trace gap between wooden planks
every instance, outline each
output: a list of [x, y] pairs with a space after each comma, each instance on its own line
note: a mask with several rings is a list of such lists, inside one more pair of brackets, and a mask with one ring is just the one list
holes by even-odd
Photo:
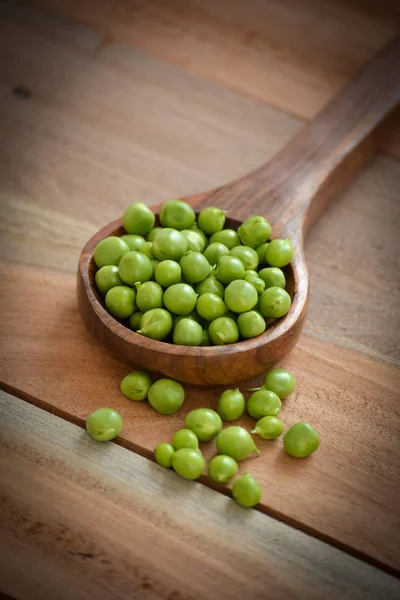
[[[351, 78], [355, 77], [369, 59], [400, 30], [400, 11], [394, 2], [347, 0], [322, 0], [318, 2], [290, 0], [249, 0], [243, 3], [239, 0], [196, 0], [159, 2], [155, 0], [82, 0], [78, 1], [54, 0], [30, 0], [31, 4], [43, 7], [78, 24], [93, 28], [103, 37], [103, 45], [115, 42], [129, 43], [157, 58], [169, 62], [190, 73], [215, 82], [303, 119], [311, 119]], [[382, 149], [400, 157], [399, 110], [388, 123], [382, 141]]]
[[263, 599], [267, 595], [275, 600], [337, 598], [338, 591], [344, 600], [395, 600], [400, 584], [394, 578], [257, 511], [242, 509], [231, 500], [195, 482], [184, 481], [172, 473], [112, 443], [99, 446], [78, 428], [0, 391], [0, 418], [4, 426], [0, 434], [0, 481], [2, 485], [2, 509], [0, 517], [0, 576], [2, 589], [22, 600], [90, 600], [146, 599], [181, 600]]
[[[398, 399], [400, 375], [396, 367], [367, 358], [361, 354], [304, 336], [296, 349], [283, 364], [295, 373], [298, 384], [296, 393], [283, 404], [282, 417], [286, 427], [298, 419], [310, 420], [320, 433], [322, 441], [320, 450], [308, 460], [297, 461], [283, 454], [281, 439], [275, 442], [260, 441], [261, 458], [244, 461], [242, 465], [258, 478], [263, 486], [264, 494], [261, 508], [391, 571], [400, 571], [397, 534], [400, 524], [398, 516], [400, 455], [398, 441], [400, 414]], [[0, 300], [1, 357], [3, 388], [19, 393], [40, 406], [82, 425], [88, 414], [100, 406], [111, 405], [120, 411], [125, 423], [120, 442], [150, 457], [158, 441], [169, 440], [176, 429], [182, 426], [184, 413], [197, 406], [214, 406], [221, 390], [211, 388], [205, 389], [186, 386], [187, 399], [182, 410], [168, 418], [159, 415], [146, 404], [132, 404], [119, 393], [119, 382], [129, 369], [96, 344], [85, 331], [77, 313], [73, 275], [16, 265], [0, 268], [2, 284], [7, 291]], [[215, 446], [208, 444], [203, 449], [209, 459]], [[248, 428], [252, 420], [243, 417], [240, 422]], [[253, 386], [260, 379], [244, 384], [243, 388]]]

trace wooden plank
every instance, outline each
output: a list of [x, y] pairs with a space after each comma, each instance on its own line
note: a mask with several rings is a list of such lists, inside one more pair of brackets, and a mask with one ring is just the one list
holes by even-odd
[[125, 598], [179, 600], [237, 598], [261, 599], [266, 597], [281, 598], [336, 598], [339, 589], [342, 598], [352, 600], [395, 599], [400, 590], [400, 585], [394, 578], [257, 511], [246, 511], [224, 496], [197, 483], [182, 480], [172, 473], [112, 443], [98, 445], [77, 427], [6, 394], [0, 393], [0, 412], [3, 425], [0, 436], [0, 480], [2, 484], [2, 509], [0, 519], [0, 572], [2, 589], [22, 600], [47, 600], [56, 597], [61, 600], [73, 597], [77, 600], [96, 597], [100, 600]]
[[[297, 0], [254, 0], [244, 3], [239, 0], [201, 0], [159, 2], [92, 0], [66, 2], [62, 0], [33, 0], [34, 4], [44, 7], [77, 23], [92, 27], [102, 35], [106, 43], [111, 41], [128, 42], [156, 57], [170, 62], [189, 72], [260, 100], [299, 117], [310, 119], [328, 102], [399, 29], [400, 13], [390, 2], [343, 0], [336, 2], [329, 0], [295, 2]], [[384, 148], [399, 155], [397, 144], [388, 143]], [[399, 129], [395, 139], [400, 138]]]
[[[284, 454], [281, 439], [275, 443], [260, 441], [261, 458], [245, 461], [241, 468], [247, 468], [261, 481], [264, 491], [262, 509], [392, 569], [400, 568], [397, 535], [399, 524], [397, 507], [400, 500], [398, 485], [400, 458], [397, 441], [400, 419], [398, 396], [400, 373], [394, 366], [369, 359], [361, 354], [303, 336], [302, 340], [284, 363], [296, 376], [299, 386], [294, 396], [284, 403], [282, 418], [287, 427], [299, 419], [310, 421], [321, 434], [322, 446], [310, 460], [295, 461]], [[80, 424], [95, 408], [110, 405], [120, 411], [125, 423], [121, 441], [128, 447], [151, 457], [155, 444], [171, 437], [174, 431], [182, 426], [184, 415], [195, 406], [215, 407], [220, 389], [185, 386], [187, 399], [182, 410], [169, 417], [160, 416], [146, 404], [133, 404], [121, 395], [118, 384], [128, 369], [110, 355], [89, 336], [81, 324], [76, 306], [73, 274], [17, 266], [1, 268], [0, 275], [5, 291], [0, 306], [2, 341], [0, 360], [5, 388], [18, 393], [47, 409]], [[208, 458], [215, 451], [214, 444], [205, 444], [203, 449]], [[243, 388], [259, 384], [259, 379], [244, 384]], [[243, 417], [242, 424], [249, 428], [251, 420]]]

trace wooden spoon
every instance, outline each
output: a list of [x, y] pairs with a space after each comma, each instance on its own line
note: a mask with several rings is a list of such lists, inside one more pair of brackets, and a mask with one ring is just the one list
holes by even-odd
[[180, 381], [203, 385], [236, 383], [263, 372], [285, 357], [298, 340], [305, 320], [309, 293], [309, 280], [303, 247], [304, 236], [328, 204], [347, 184], [373, 153], [376, 139], [375, 133], [378, 125], [400, 103], [400, 36], [389, 44], [312, 122], [305, 126], [291, 142], [269, 162], [248, 175], [222, 187], [205, 193], [184, 198], [198, 211], [206, 206], [215, 205], [228, 211], [227, 227], [236, 229], [245, 218], [254, 215], [264, 215], [271, 224], [274, 237], [291, 237], [295, 252], [292, 262], [286, 269], [287, 289], [292, 297], [292, 305], [288, 315], [276, 322], [261, 336], [231, 345], [214, 347], [187, 347], [151, 340], [133, 332], [108, 314], [95, 286], [94, 277], [96, 269], [93, 259], [94, 248], [100, 240], [110, 235], [121, 235], [123, 231], [120, 219], [100, 230], [86, 245], [80, 257], [77, 289], [79, 309], [84, 323], [92, 335], [126, 362], [133, 366], [139, 365]]

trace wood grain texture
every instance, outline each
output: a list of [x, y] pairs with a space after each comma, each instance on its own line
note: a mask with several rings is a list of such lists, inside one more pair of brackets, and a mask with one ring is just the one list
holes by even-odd
[[[63, 0], [33, 0], [34, 4], [47, 8], [77, 23], [92, 27], [101, 34], [106, 43], [117, 41], [130, 43], [155, 57], [168, 61], [193, 74], [218, 83], [305, 119], [312, 119], [343, 86], [359, 72], [365, 64], [400, 28], [400, 15], [396, 2], [341, 0], [304, 1], [300, 4], [294, 0], [252, 0], [246, 3], [229, 0], [189, 0], [182, 4], [179, 0], [158, 1], [90, 0], [67, 2]], [[398, 154], [398, 145], [390, 141], [383, 147]], [[398, 128], [395, 137], [400, 139]]]
[[[361, 354], [304, 336], [283, 365], [295, 374], [298, 384], [297, 392], [283, 404], [282, 418], [286, 427], [298, 420], [309, 420], [319, 431], [322, 441], [321, 448], [309, 460], [295, 461], [284, 454], [281, 439], [274, 443], [260, 442], [261, 458], [246, 461], [242, 466], [259, 478], [264, 490], [262, 509], [393, 570], [400, 570], [397, 534], [400, 525], [397, 508], [400, 501], [398, 485], [400, 458], [399, 436], [400, 420], [398, 397], [400, 374], [396, 367], [366, 358]], [[82, 425], [89, 414], [98, 407], [110, 405], [119, 410], [125, 423], [121, 443], [150, 457], [157, 442], [170, 439], [174, 431], [182, 426], [184, 414], [193, 408], [201, 406], [215, 407], [221, 388], [200, 388], [186, 385], [186, 401], [181, 411], [167, 418], [158, 414], [146, 404], [132, 404], [119, 392], [119, 383], [129, 368], [114, 358], [85, 331], [80, 321], [75, 300], [74, 275], [18, 266], [1, 268], [0, 275], [7, 294], [0, 306], [2, 339], [1, 378], [6, 387], [45, 408]], [[207, 458], [214, 452], [214, 445], [204, 445]], [[259, 377], [242, 387], [253, 387], [261, 382]], [[252, 420], [244, 418], [241, 422], [248, 428]]]
[[[100, 446], [79, 428], [1, 392], [0, 399], [1, 422], [5, 425], [0, 434], [0, 473], [2, 509], [0, 519], [0, 576], [2, 589], [20, 600], [112, 599], [219, 600], [285, 598], [336, 599], [339, 588], [342, 599], [352, 600], [395, 599], [400, 591], [400, 583], [393, 578], [325, 544], [258, 512], [242, 509], [230, 499], [197, 483], [184, 481], [171, 472], [111, 443]], [[178, 511], [176, 505], [177, 497], [183, 500]]]

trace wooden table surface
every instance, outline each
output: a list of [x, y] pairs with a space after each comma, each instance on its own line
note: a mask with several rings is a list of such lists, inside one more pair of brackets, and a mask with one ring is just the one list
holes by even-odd
[[[98, 228], [119, 216], [125, 206], [136, 198], [151, 203], [211, 188], [250, 170], [277, 152], [400, 28], [400, 11], [395, 0], [304, 1], [286, 0], [151, 2], [36, 0], [28, 4], [9, 1], [0, 4], [0, 159], [1, 379], [2, 385], [0, 429], [0, 590], [15, 599], [90, 598], [289, 598], [396, 598], [400, 588], [393, 575], [400, 573], [399, 526], [399, 331], [400, 117], [397, 111], [382, 129], [381, 150], [314, 227], [305, 245], [311, 280], [311, 302], [305, 333], [286, 363], [296, 374], [300, 389], [286, 407], [289, 421], [304, 416], [319, 428], [323, 444], [313, 460], [295, 467], [272, 452], [270, 471], [258, 474], [264, 483], [265, 511], [245, 511], [219, 490], [207, 488], [208, 480], [188, 484], [146, 459], [157, 440], [157, 419], [146, 406], [134, 407], [118, 395], [118, 382], [127, 369], [88, 337], [77, 315], [74, 286], [79, 249]], [[80, 428], [89, 411], [111, 401], [122, 412], [126, 426], [119, 444], [97, 445]], [[188, 388], [189, 406], [211, 403], [215, 392]], [[179, 421], [171, 418], [171, 432]]]

